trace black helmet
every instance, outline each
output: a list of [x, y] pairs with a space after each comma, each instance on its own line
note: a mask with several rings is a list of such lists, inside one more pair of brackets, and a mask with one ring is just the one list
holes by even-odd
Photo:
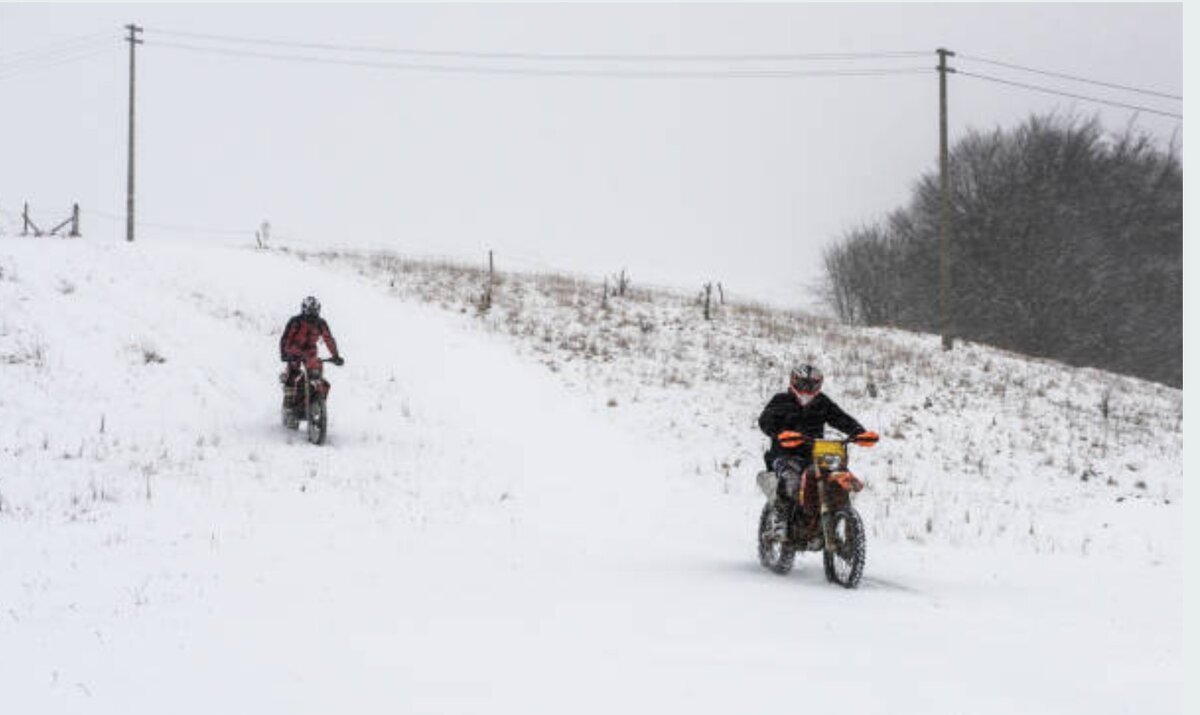
[[802, 364], [792, 369], [789, 380], [789, 390], [802, 405], [806, 405], [820, 393], [823, 381], [823, 376], [820, 370], [810, 364]]
[[301, 307], [301, 314], [306, 317], [314, 318], [319, 316], [321, 307], [319, 300], [313, 296], [308, 296], [303, 299]]

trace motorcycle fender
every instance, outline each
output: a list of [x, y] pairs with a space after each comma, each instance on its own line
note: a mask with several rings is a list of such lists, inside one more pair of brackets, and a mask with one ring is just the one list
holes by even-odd
[[860, 492], [863, 488], [863, 483], [855, 475], [848, 471], [843, 471], [831, 475], [830, 479], [836, 482], [847, 492]]

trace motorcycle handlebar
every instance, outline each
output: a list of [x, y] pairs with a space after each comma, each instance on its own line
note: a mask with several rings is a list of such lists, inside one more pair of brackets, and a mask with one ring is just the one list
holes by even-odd
[[866, 447], [874, 446], [879, 440], [879, 435], [874, 432], [868, 431], [855, 436], [849, 436], [837, 438], [801, 436], [801, 442], [810, 443], [818, 441], [833, 442], [837, 442], [844, 445], [853, 444]]

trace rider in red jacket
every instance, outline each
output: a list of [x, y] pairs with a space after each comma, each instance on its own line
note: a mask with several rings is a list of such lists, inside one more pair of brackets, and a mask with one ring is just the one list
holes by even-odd
[[[322, 340], [332, 357], [332, 363], [340, 366], [344, 363], [332, 334], [326, 321], [320, 317], [320, 303], [314, 296], [308, 296], [302, 302], [300, 314], [292, 317], [288, 322], [280, 339], [280, 353], [281, 361], [287, 362], [287, 371], [282, 378], [284, 386], [284, 409], [291, 409], [295, 381], [301, 373], [301, 365], [319, 369], [317, 342]], [[323, 396], [327, 396], [329, 389], [329, 383], [322, 379], [321, 390]]]

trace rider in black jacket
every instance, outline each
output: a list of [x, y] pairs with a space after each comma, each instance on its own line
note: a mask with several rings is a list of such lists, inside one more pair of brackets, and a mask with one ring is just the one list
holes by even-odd
[[[776, 394], [767, 404], [758, 420], [759, 427], [771, 440], [770, 449], [763, 455], [768, 468], [779, 476], [778, 496], [793, 504], [797, 498], [803, 472], [812, 462], [812, 439], [823, 437], [826, 423], [852, 438], [865, 432], [861, 424], [845, 412], [831, 399], [821, 392], [823, 377], [818, 368], [805, 364], [791, 370], [788, 391]], [[787, 433], [799, 433], [803, 438], [791, 436]]]

